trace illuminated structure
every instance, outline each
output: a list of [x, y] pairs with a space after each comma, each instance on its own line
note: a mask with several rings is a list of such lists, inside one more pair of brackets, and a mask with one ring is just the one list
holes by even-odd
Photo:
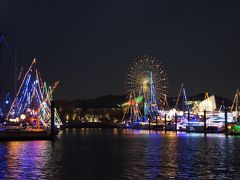
[[0, 121], [2, 121], [6, 117], [6, 113], [9, 111], [10, 105], [13, 99], [14, 95], [16, 91], [17, 79], [16, 75], [17, 73], [16, 58], [6, 39], [4, 35], [0, 35]]
[[239, 88], [236, 92], [236, 93], [234, 97], [233, 103], [231, 107], [231, 112], [232, 112], [235, 119], [238, 119], [239, 117], [239, 101], [240, 93]]
[[[188, 102], [188, 101], [185, 88], [183, 82], [181, 85], [180, 92], [179, 92], [175, 107], [176, 110], [179, 111], [177, 110], [182, 110], [184, 112], [191, 110], [190, 109]], [[179, 106], [180, 99], [182, 96], [181, 106]]]
[[211, 95], [210, 98], [207, 92], [205, 94], [205, 100], [201, 101], [202, 102], [198, 102], [192, 107], [194, 108], [192, 108], [195, 114], [203, 114], [204, 110], [208, 113], [210, 113], [216, 111], [217, 107], [216, 104], [216, 100], [214, 95]]
[[125, 110], [125, 114], [129, 111], [129, 120], [134, 121], [147, 121], [156, 120], [159, 115], [159, 107], [162, 109], [166, 101], [168, 84], [166, 74], [161, 64], [158, 60], [151, 56], [146, 55], [136, 58], [130, 66], [128, 71], [126, 84], [129, 96], [129, 102], [126, 104], [128, 108]]
[[[19, 88], [13, 101], [11, 104], [11, 106], [6, 118], [6, 121], [11, 122], [17, 122], [21, 123], [22, 122], [26, 123], [30, 126], [40, 128], [46, 128], [50, 127], [51, 110], [50, 106], [53, 99], [52, 95], [57, 86], [59, 82], [58, 80], [52, 87], [48, 87], [41, 77], [40, 73], [36, 67], [36, 59], [34, 59], [32, 63], [23, 77], [20, 77], [21, 81]], [[61, 122], [55, 108], [55, 125], [60, 126]]]
[[[123, 121], [124, 121], [126, 116], [128, 115], [128, 121], [132, 123], [135, 121], [139, 122], [140, 120], [141, 122], [141, 112], [139, 108], [138, 104], [142, 102], [143, 98], [143, 96], [140, 96], [136, 98], [134, 93], [130, 91], [129, 100], [128, 102], [123, 104], [122, 106], [124, 109], [124, 114], [122, 120]], [[126, 123], [128, 123], [127, 121]]]

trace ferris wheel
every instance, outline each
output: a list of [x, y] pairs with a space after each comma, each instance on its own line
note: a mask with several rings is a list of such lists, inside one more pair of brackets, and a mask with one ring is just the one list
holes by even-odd
[[165, 71], [162, 65], [157, 59], [152, 56], [146, 55], [142, 55], [144, 56], [137, 57], [132, 63], [129, 67], [128, 69], [126, 81], [126, 87], [128, 92], [133, 92], [141, 94], [145, 95], [144, 96], [145, 100], [151, 103], [151, 105], [155, 103], [155, 106], [163, 106], [166, 101], [167, 96], [168, 92], [168, 85], [167, 76]]

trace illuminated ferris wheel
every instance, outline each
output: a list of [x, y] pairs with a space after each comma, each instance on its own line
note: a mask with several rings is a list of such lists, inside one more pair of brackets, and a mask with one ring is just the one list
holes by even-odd
[[128, 93], [129, 92], [133, 92], [141, 94], [145, 95], [144, 96], [145, 101], [149, 102], [152, 104], [150, 106], [155, 103], [155, 105], [162, 106], [164, 106], [168, 92], [168, 85], [167, 76], [163, 67], [161, 63], [155, 58], [151, 56], [147, 55], [142, 55], [144, 56], [137, 57], [132, 63], [129, 67], [127, 75], [126, 85]]

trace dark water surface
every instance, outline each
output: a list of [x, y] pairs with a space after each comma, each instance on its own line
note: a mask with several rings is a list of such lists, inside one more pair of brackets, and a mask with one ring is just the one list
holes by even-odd
[[24, 141], [18, 142], [14, 141], [8, 142], [0, 142], [0, 179], [164, 179], [168, 178], [177, 179], [229, 179], [240, 179], [240, 137], [229, 137], [227, 138], [223, 135], [209, 135], [205, 137], [202, 135], [180, 133], [177, 135], [174, 133], [167, 134], [154, 132], [133, 130], [101, 129], [75, 129], [62, 131], [55, 142], [47, 141]]

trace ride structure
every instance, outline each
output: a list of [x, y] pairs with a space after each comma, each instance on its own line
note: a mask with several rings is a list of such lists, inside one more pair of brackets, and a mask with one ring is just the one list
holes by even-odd
[[[157, 59], [153, 57], [148, 55], [137, 57], [129, 67], [127, 77], [126, 85], [129, 98], [128, 105], [124, 114], [125, 119], [127, 112], [129, 113], [128, 118], [131, 122], [138, 121], [142, 122], [153, 121], [157, 120], [160, 115], [160, 110], [166, 103], [167, 92], [168, 86], [166, 74], [161, 64]], [[133, 112], [138, 112], [136, 116]], [[134, 119], [132, 117], [138, 117]], [[130, 110], [134, 109], [135, 111]]]
[[[176, 102], [175, 108], [177, 111], [180, 110], [184, 112], [187, 112], [185, 111], [189, 112], [190, 110], [190, 106], [189, 108], [188, 101], [186, 91], [183, 83], [182, 82], [180, 89]], [[181, 103], [180, 105], [180, 100], [182, 97]]]
[[125, 103], [120, 106], [122, 106], [124, 110], [124, 114], [122, 120], [123, 121], [124, 121], [126, 116], [128, 116], [128, 121], [124, 123], [128, 124], [131, 123], [132, 123], [136, 121], [137, 122], [141, 121], [141, 117], [142, 115], [138, 105], [143, 99], [143, 96], [135, 97], [135, 93], [134, 92], [130, 92], [129, 94], [129, 98], [128, 102]]

